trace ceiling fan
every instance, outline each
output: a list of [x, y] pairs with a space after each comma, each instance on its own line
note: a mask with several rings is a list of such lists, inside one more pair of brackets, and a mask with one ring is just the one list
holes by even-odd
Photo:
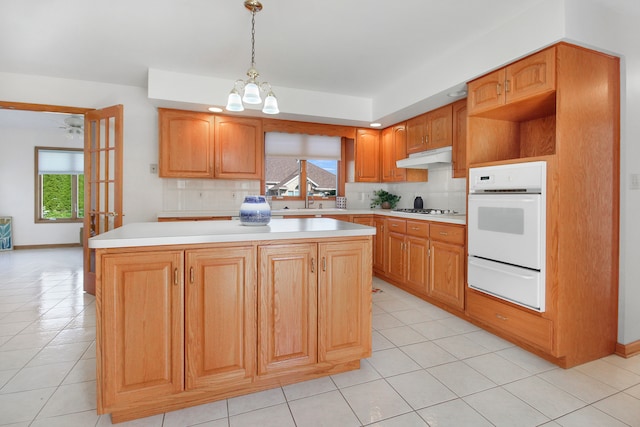
[[65, 129], [68, 134], [72, 136], [75, 135], [82, 135], [84, 132], [84, 120], [83, 116], [77, 115], [69, 115], [64, 120], [64, 125], [59, 127], [62, 129]]

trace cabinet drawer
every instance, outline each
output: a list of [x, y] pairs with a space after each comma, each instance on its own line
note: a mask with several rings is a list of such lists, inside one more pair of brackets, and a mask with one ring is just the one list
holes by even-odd
[[387, 218], [387, 231], [399, 233], [406, 234], [407, 225], [407, 221], [403, 219], [397, 219]]
[[425, 221], [406, 221], [406, 234], [409, 235], [419, 237], [423, 237], [427, 238], [429, 234], [429, 223]]
[[473, 292], [467, 292], [467, 313], [472, 317], [522, 340], [526, 341], [535, 346], [546, 351], [550, 352], [553, 344], [553, 321], [545, 319], [535, 314], [526, 312], [511, 306]]
[[464, 245], [465, 241], [465, 228], [461, 226], [462, 227], [448, 225], [436, 224], [432, 223], [430, 226], [430, 239], [455, 244]]

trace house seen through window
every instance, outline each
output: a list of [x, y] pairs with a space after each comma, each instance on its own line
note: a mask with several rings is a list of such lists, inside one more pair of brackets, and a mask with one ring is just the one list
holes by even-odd
[[36, 203], [35, 222], [81, 222], [84, 217], [84, 155], [82, 149], [57, 148], [45, 147], [35, 147], [35, 185]]
[[308, 195], [320, 197], [333, 197], [337, 196], [338, 180], [338, 163], [341, 153], [341, 138], [270, 132], [265, 134], [265, 195], [280, 198], [304, 198]]

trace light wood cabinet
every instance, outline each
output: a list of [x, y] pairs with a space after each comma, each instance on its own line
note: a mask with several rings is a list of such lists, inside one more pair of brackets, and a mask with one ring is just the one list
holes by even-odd
[[215, 117], [215, 177], [225, 179], [262, 179], [264, 172], [263, 164], [264, 160], [264, 149], [262, 123], [260, 119], [219, 116]]
[[128, 407], [134, 402], [158, 399], [178, 393], [184, 389], [184, 332], [183, 251], [156, 251], [138, 254], [132, 253], [104, 256], [99, 274], [103, 277], [98, 296], [101, 315], [98, 332], [100, 344], [97, 362], [102, 387], [99, 405], [102, 410], [109, 412]]
[[467, 161], [466, 157], [467, 143], [467, 120], [468, 116], [467, 99], [463, 99], [454, 103], [452, 107], [453, 135], [452, 160], [452, 174], [453, 178], [467, 177]]
[[380, 182], [380, 131], [372, 129], [357, 129], [355, 143], [355, 178], [356, 182]]
[[381, 173], [383, 182], [401, 182], [406, 180], [406, 169], [396, 167], [396, 161], [406, 157], [406, 128], [404, 124], [400, 124], [384, 129], [381, 134]]
[[253, 246], [244, 246], [191, 250], [185, 252], [186, 266], [185, 303], [186, 335], [185, 349], [186, 363], [186, 390], [205, 387], [220, 388], [250, 383], [255, 373], [256, 311], [256, 297], [255, 250]]
[[376, 229], [376, 233], [373, 237], [373, 268], [375, 272], [384, 275], [385, 270], [386, 246], [386, 222], [385, 218], [375, 215], [373, 221]]
[[464, 310], [465, 298], [465, 267], [466, 262], [465, 243], [465, 228], [459, 226], [439, 224], [432, 224], [430, 231], [430, 274], [428, 290], [429, 296], [459, 310]]
[[428, 240], [429, 226], [428, 222], [388, 218], [387, 223], [386, 246], [386, 268], [385, 273], [386, 277], [401, 284], [422, 295], [427, 295], [428, 271], [429, 265], [428, 258], [429, 245]]
[[453, 142], [452, 131], [452, 105], [450, 104], [411, 119], [407, 121], [407, 153], [410, 154], [433, 149], [451, 146]]
[[468, 84], [468, 98], [469, 114], [474, 115], [496, 109], [505, 105], [522, 101], [535, 102], [537, 97], [555, 92], [556, 86], [556, 47], [551, 47], [477, 79]]
[[264, 148], [261, 119], [221, 116], [216, 116], [212, 114], [159, 108], [159, 177], [188, 178], [255, 179], [263, 179]]
[[[619, 245], [619, 187], [620, 59], [606, 54], [563, 42], [502, 68], [504, 79], [492, 73], [469, 83], [468, 165], [481, 166], [546, 161], [547, 167], [546, 217], [546, 309], [542, 314], [467, 288], [467, 311], [472, 319], [497, 334], [513, 341], [566, 368], [600, 358], [615, 352], [617, 328]], [[499, 102], [494, 102], [496, 85], [509, 81], [509, 93]], [[585, 215], [584, 212], [598, 212], [598, 215]]]
[[428, 171], [423, 169], [414, 169], [398, 168], [395, 161], [407, 158], [407, 147], [406, 124], [402, 123], [385, 129], [381, 132], [381, 174], [382, 182], [416, 182], [427, 181], [428, 177]]
[[369, 357], [371, 353], [371, 306], [368, 302], [371, 297], [372, 263], [371, 246], [363, 241], [349, 241], [345, 242], [318, 243], [319, 260], [318, 271], [318, 335], [319, 349], [318, 354], [319, 362], [344, 362]]
[[159, 108], [158, 112], [159, 116], [159, 176], [170, 178], [214, 178], [214, 160], [215, 120], [211, 114], [177, 110], [170, 110]]
[[271, 374], [297, 367], [313, 365], [317, 362], [317, 245], [312, 243], [306, 244], [301, 243], [289, 245], [260, 246], [258, 256], [260, 268], [258, 285], [260, 302], [258, 310], [259, 325], [258, 330], [259, 349], [258, 364], [258, 375]]
[[372, 260], [371, 237], [287, 241], [281, 244], [274, 241], [191, 245], [182, 250], [170, 247], [97, 249], [97, 364], [98, 414], [112, 412], [112, 422], [119, 422], [359, 368], [359, 360], [371, 355], [371, 306]]

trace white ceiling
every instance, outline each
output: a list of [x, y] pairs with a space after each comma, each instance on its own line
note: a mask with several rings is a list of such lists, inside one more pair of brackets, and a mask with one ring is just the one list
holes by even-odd
[[[148, 68], [222, 78], [232, 80], [243, 77], [250, 63], [250, 12], [245, 9], [242, 0], [110, 0], [104, 3], [93, 0], [0, 0], [0, 72], [41, 75], [146, 87]], [[498, 27], [542, 0], [285, 0], [262, 0], [264, 9], [256, 15], [256, 62], [262, 78], [275, 86], [373, 98], [383, 85], [398, 81], [413, 68]], [[638, 8], [638, 0], [596, 0], [613, 7]]]

